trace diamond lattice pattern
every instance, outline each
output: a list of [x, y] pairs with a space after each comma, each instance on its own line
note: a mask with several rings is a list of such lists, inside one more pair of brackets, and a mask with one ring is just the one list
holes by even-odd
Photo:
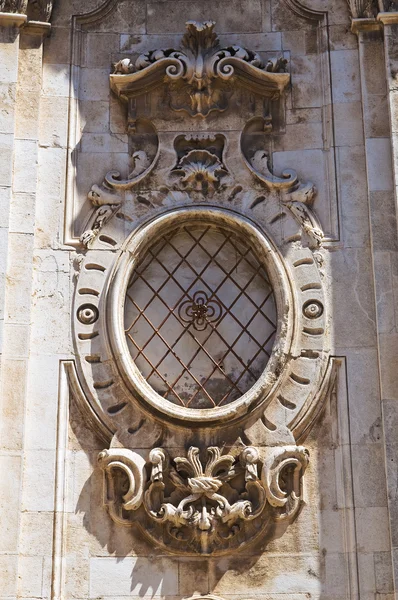
[[143, 376], [156, 392], [174, 404], [195, 409], [212, 408], [228, 404], [243, 395], [257, 380], [268, 362], [276, 333], [276, 311], [274, 297], [267, 273], [250, 246], [234, 232], [209, 225], [190, 225], [179, 228], [159, 239], [151, 246], [131, 277], [128, 287], [125, 305], [125, 331], [131, 355]]

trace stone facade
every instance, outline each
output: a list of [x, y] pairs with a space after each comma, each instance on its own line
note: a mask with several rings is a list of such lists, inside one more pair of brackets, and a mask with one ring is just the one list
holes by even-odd
[[397, 295], [397, 220], [396, 215], [398, 108], [397, 76], [398, 8], [394, 2], [330, 0], [253, 0], [245, 5], [235, 0], [86, 0], [0, 2], [0, 145], [1, 326], [0, 419], [0, 600], [116, 600], [129, 599], [201, 600], [393, 600], [398, 580], [397, 471], [398, 458]]

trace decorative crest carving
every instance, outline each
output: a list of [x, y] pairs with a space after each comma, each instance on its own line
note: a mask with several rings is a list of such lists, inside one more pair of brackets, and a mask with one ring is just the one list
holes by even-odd
[[291, 76], [284, 72], [287, 60], [282, 57], [269, 60], [265, 65], [257, 53], [238, 46], [220, 48], [219, 40], [214, 30], [215, 23], [211, 21], [202, 22], [188, 21], [186, 25], [187, 30], [181, 41], [181, 49], [152, 50], [138, 57], [134, 64], [128, 59], [123, 59], [114, 65], [114, 72], [111, 76], [111, 86], [114, 92], [124, 99], [134, 98], [151, 91], [166, 82], [170, 87], [171, 94], [170, 107], [176, 111], [185, 111], [194, 117], [206, 117], [210, 112], [226, 110], [229, 98], [233, 92], [230, 82], [235, 79], [251, 91], [276, 100], [288, 84]]
[[[142, 457], [129, 450], [105, 450], [99, 454], [99, 463], [106, 476], [105, 502], [113, 519], [120, 524], [130, 524], [132, 514], [142, 505], [153, 526], [160, 525], [164, 528], [163, 540], [174, 550], [191, 553], [210, 554], [237, 547], [248, 541], [270, 522], [293, 519], [301, 506], [303, 496], [302, 477], [308, 464], [308, 452], [303, 447], [289, 446], [270, 449], [263, 463], [260, 479], [259, 475], [260, 457], [257, 448], [247, 447], [236, 457], [228, 454], [222, 455], [218, 447], [208, 447], [206, 463], [201, 461], [199, 448], [191, 446], [186, 457], [177, 457], [171, 462], [162, 448], [155, 448], [150, 453], [151, 472], [149, 481], [145, 484], [143, 477], [144, 469]], [[117, 470], [122, 470], [127, 477], [128, 485], [119, 486], [116, 477]], [[152, 526], [142, 523], [142, 516], [137, 519], [149, 533]]]

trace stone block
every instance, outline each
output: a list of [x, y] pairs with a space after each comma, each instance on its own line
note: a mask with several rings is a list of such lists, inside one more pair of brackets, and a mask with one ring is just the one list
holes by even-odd
[[239, 0], [203, 0], [199, 3], [193, 3], [188, 0], [170, 3], [149, 1], [147, 5], [147, 33], [173, 33], [185, 31], [185, 21], [190, 20], [203, 21], [209, 19], [209, 14], [217, 24], [217, 31], [221, 33], [236, 33], [257, 32], [261, 31], [262, 23], [261, 4], [260, 0], [251, 0], [250, 4], [242, 5]]
[[379, 336], [380, 358], [380, 362], [383, 367], [381, 371], [381, 393], [383, 399], [398, 399], [398, 373], [393, 361], [391, 361], [391, 356], [394, 356], [398, 350], [398, 334], [394, 333], [384, 333]]
[[32, 598], [39, 598], [42, 593], [43, 563], [43, 558], [40, 556], [19, 556], [18, 561], [18, 593], [19, 597]]
[[20, 450], [22, 447], [22, 441], [24, 422], [24, 415], [26, 368], [26, 362], [22, 360], [12, 360], [3, 358], [2, 363], [2, 380], [0, 410], [0, 430], [1, 434], [0, 441], [1, 447], [8, 450]]
[[377, 312], [378, 328], [379, 332], [388, 333], [392, 331], [395, 327], [395, 316], [396, 302], [394, 294], [392, 267], [391, 261], [395, 258], [395, 254], [388, 252], [384, 252], [376, 251], [374, 255], [375, 285]]
[[13, 135], [9, 133], [0, 133], [0, 186], [5, 186], [3, 187], [11, 186], [12, 178], [12, 157], [14, 141]]
[[16, 139], [14, 146], [14, 175], [13, 188], [16, 193], [22, 193], [31, 194], [36, 192], [38, 155], [37, 142], [33, 140], [22, 140]]
[[376, 592], [382, 594], [386, 594], [394, 592], [394, 587], [391, 552], [376, 552], [374, 555], [375, 570], [375, 574]]
[[[56, 445], [57, 416], [58, 408], [59, 363], [60, 359], [57, 355], [53, 356], [45, 355], [31, 354], [30, 361], [31, 366], [27, 382], [27, 396], [25, 438], [25, 447], [30, 450], [39, 449], [47, 450], [55, 449]], [[46, 380], [46, 385], [43, 389], [43, 380]], [[35, 348], [36, 352], [41, 348]]]
[[85, 60], [84, 66], [88, 68], [107, 68], [111, 73], [112, 61], [112, 54], [118, 52], [120, 44], [120, 36], [115, 33], [87, 33], [86, 37]]
[[18, 552], [19, 511], [15, 509], [19, 501], [21, 477], [21, 456], [0, 455], [0, 471], [2, 474], [0, 485], [0, 509], [2, 528], [2, 534], [0, 538], [0, 561], [1, 559], [1, 554], [12, 554]]
[[2, 51], [2, 59], [0, 67], [0, 81], [5, 84], [16, 83], [18, 79], [18, 66], [19, 44], [18, 36], [12, 37], [12, 30], [4, 33], [9, 35], [8, 39], [0, 40]]
[[68, 64], [46, 64], [43, 65], [43, 77], [42, 94], [45, 96], [54, 96], [69, 97], [70, 77], [70, 68]]
[[276, 594], [282, 589], [285, 594], [307, 593], [318, 597], [321, 589], [319, 557], [315, 554], [302, 555], [298, 554], [286, 554], [270, 555], [266, 553], [259, 557], [252, 557], [245, 555], [238, 557], [227, 557], [215, 561], [211, 564], [210, 575], [210, 586], [214, 594], [225, 595], [237, 594], [249, 597], [254, 594]]
[[371, 552], [367, 553], [358, 552], [357, 556], [358, 562], [358, 571], [359, 589], [361, 597], [368, 593], [374, 593], [376, 589], [375, 568], [374, 562], [374, 558], [375, 554]]
[[[88, 100], [79, 102], [81, 128], [84, 133], [104, 133], [109, 131], [110, 125], [110, 106], [108, 102], [104, 102], [92, 100]], [[117, 105], [120, 105], [119, 101]]]
[[83, 68], [80, 70], [79, 95], [80, 99], [84, 100], [109, 101], [110, 90], [109, 87], [109, 80], [110, 68], [103, 69], [97, 68], [93, 69]]
[[51, 31], [51, 35], [45, 38], [43, 46], [43, 62], [49, 64], [66, 64], [69, 62], [70, 54], [70, 39], [71, 31], [69, 27], [59, 27], [52, 25]]
[[[36, 197], [33, 192], [29, 193], [15, 192], [12, 197], [10, 208], [9, 231], [12, 233], [34, 234]], [[36, 183], [36, 174], [32, 173], [34, 177], [33, 183]], [[33, 187], [32, 182], [29, 182], [27, 187]], [[19, 181], [19, 186], [24, 186], [23, 182]], [[21, 173], [17, 176], [21, 179]], [[33, 161], [34, 156], [32, 158]]]
[[367, 204], [364, 200], [367, 194], [366, 179], [366, 160], [363, 146], [355, 147], [343, 147], [337, 149], [337, 164], [338, 168], [337, 172], [342, 219], [341, 222], [342, 234], [344, 241], [346, 247], [358, 248], [370, 246], [369, 231], [369, 210]]
[[56, 97], [48, 96], [42, 98], [40, 102], [39, 138], [40, 146], [45, 146], [62, 148], [66, 148], [67, 144], [68, 128], [68, 108], [69, 100], [64, 97], [54, 96]]
[[337, 146], [359, 146], [363, 144], [364, 140], [364, 135], [362, 117], [362, 106], [361, 102], [345, 102], [333, 104], [333, 108], [335, 129], [335, 142]]
[[388, 510], [387, 507], [371, 507], [367, 508], [360, 508], [356, 509], [356, 519], [357, 535], [358, 551], [364, 553], [389, 551], [390, 547], [390, 540]]
[[0, 82], [0, 133], [5, 134], [13, 134], [15, 127], [15, 111], [16, 89], [16, 83], [12, 83]]
[[387, 498], [385, 477], [384, 454], [384, 450], [382, 444], [375, 444], [370, 444], [352, 445], [352, 452], [353, 480], [354, 489], [355, 507], [367, 508], [380, 506], [384, 507], [387, 506]]
[[[339, 347], [348, 348], [373, 347], [376, 342], [376, 320], [372, 279], [371, 255], [367, 249], [346, 249], [344, 253], [339, 251], [331, 254], [330, 273], [332, 283], [331, 298], [332, 306], [339, 307], [334, 314], [334, 344]], [[341, 303], [344, 297], [344, 309]]]
[[128, 153], [128, 139], [127, 135], [117, 134], [85, 133], [82, 139], [81, 148], [81, 152], [86, 153]]
[[391, 155], [391, 142], [389, 138], [374, 138], [366, 140], [366, 156], [368, 172], [368, 185], [370, 191], [380, 191], [393, 190], [392, 160]]
[[333, 99], [335, 103], [353, 102], [357, 102], [361, 100], [360, 73], [358, 58], [358, 54], [356, 50], [340, 50], [330, 52], [331, 62], [331, 78], [333, 89]]
[[55, 453], [51, 450], [26, 450], [25, 455], [23, 481], [23, 489], [21, 506], [23, 511], [33, 511], [46, 512], [54, 510], [55, 461]]
[[18, 556], [15, 554], [10, 554], [8, 555], [0, 555], [0, 562], [1, 584], [1, 594], [3, 598], [16, 598], [17, 592], [17, 574]]
[[20, 541], [19, 552], [24, 556], [36, 557], [37, 556], [52, 556], [52, 550], [53, 522], [54, 517], [52, 512], [21, 512], [20, 533]]
[[389, 136], [390, 132], [390, 123], [386, 116], [388, 113], [388, 104], [386, 94], [370, 94], [365, 98], [364, 105], [365, 105], [366, 117], [364, 121], [365, 134], [367, 138], [379, 137], [384, 138]]
[[134, 557], [130, 558], [114, 557], [90, 559], [90, 596], [112, 597], [116, 596], [127, 597], [138, 596], [144, 599], [178, 595], [178, 562], [169, 558], [159, 557], [154, 561], [147, 557]]

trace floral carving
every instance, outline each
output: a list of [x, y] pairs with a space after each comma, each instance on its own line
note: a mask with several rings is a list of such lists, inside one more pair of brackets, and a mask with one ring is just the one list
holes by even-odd
[[222, 310], [220, 303], [213, 299], [209, 299], [205, 291], [198, 291], [193, 294], [192, 300], [188, 300], [181, 303], [178, 310], [178, 315], [182, 321], [192, 324], [195, 329], [199, 331], [205, 330], [209, 323], [215, 323], [221, 318]]
[[155, 459], [155, 474], [144, 498], [144, 504], [151, 517], [167, 525], [170, 535], [177, 539], [189, 539], [189, 544], [199, 552], [206, 554], [219, 544], [222, 537], [235, 535], [240, 529], [238, 522], [255, 519], [265, 507], [265, 492], [257, 476], [258, 452], [253, 448], [245, 448], [240, 457], [241, 468], [245, 470], [246, 489], [235, 502], [229, 502], [221, 489], [226, 483], [237, 476], [237, 463], [232, 455], [221, 455], [219, 448], [211, 447], [207, 449], [208, 459], [204, 467], [199, 457], [199, 448], [190, 447], [187, 458], [178, 457], [174, 460], [175, 470], [170, 472], [170, 477], [177, 490], [184, 497], [178, 502], [167, 502], [163, 493], [164, 487], [163, 478], [158, 471], [158, 457], [160, 450], [155, 450], [155, 454], [150, 456], [150, 460]]
[[[118, 449], [102, 451], [99, 456], [99, 463], [105, 474], [105, 502], [112, 518], [119, 524], [130, 525], [136, 513], [136, 519], [155, 542], [164, 543], [172, 549], [185, 553], [197, 553], [206, 555], [240, 547], [274, 521], [292, 520], [297, 514], [302, 502], [302, 478], [308, 463], [308, 452], [302, 447], [286, 446], [266, 450], [259, 478], [260, 454], [255, 447], [245, 447], [237, 457], [230, 454], [223, 455], [218, 447], [208, 447], [207, 458], [203, 463], [199, 447], [190, 447], [186, 457], [177, 457], [171, 460], [163, 449], [155, 448], [149, 453], [150, 475], [147, 481], [144, 458], [129, 450]], [[125, 478], [124, 484], [119, 477]]]
[[160, 49], [147, 52], [138, 57], [134, 65], [127, 59], [123, 59], [114, 65], [114, 72], [111, 76], [111, 88], [124, 99], [136, 97], [166, 82], [171, 86], [172, 96], [170, 103], [171, 108], [176, 111], [183, 110], [195, 117], [205, 117], [214, 110], [223, 111], [227, 108], [229, 98], [234, 91], [229, 84], [235, 77], [252, 91], [274, 99], [278, 98], [289, 81], [289, 75], [285, 73], [286, 59], [281, 57], [268, 61], [265, 66], [257, 53], [238, 46], [221, 48], [214, 29], [215, 23], [211, 21], [199, 22], [187, 21], [187, 31], [181, 42], [181, 49]]

